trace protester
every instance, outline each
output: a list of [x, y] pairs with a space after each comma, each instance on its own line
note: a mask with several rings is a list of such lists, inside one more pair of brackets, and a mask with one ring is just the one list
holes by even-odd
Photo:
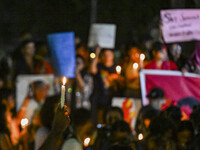
[[46, 84], [42, 81], [38, 81], [40, 80], [33, 82], [32, 86], [33, 94], [31, 98], [25, 99], [24, 103], [21, 108], [21, 111], [23, 111], [18, 113], [23, 116], [18, 116], [22, 118], [26, 118], [30, 121], [28, 122], [31, 123], [33, 119], [34, 115], [36, 115], [36, 112], [40, 112], [39, 111], [44, 103], [48, 93], [49, 88], [47, 84]]
[[183, 71], [186, 71], [195, 73], [199, 74], [200, 72], [200, 58], [199, 60], [200, 56], [200, 41], [197, 41], [195, 47], [195, 49], [192, 54], [189, 60], [185, 65]]
[[67, 108], [65, 105], [64, 108], [61, 108], [60, 105], [58, 105], [54, 118], [51, 131], [50, 132], [48, 136], [42, 145], [39, 149], [40, 150], [55, 150], [59, 147], [57, 147], [57, 142], [61, 140], [62, 135], [66, 129], [69, 125], [70, 121], [69, 115], [67, 109]]
[[71, 113], [71, 120], [72, 130], [73, 130], [71, 134], [69, 134], [62, 147], [62, 150], [83, 150], [83, 143], [85, 138], [87, 138], [89, 133], [92, 126], [91, 122], [90, 121], [90, 112], [88, 110], [81, 108], [80, 109], [74, 110], [75, 111]]
[[50, 132], [52, 127], [53, 121], [55, 115], [56, 109], [58, 105], [59, 101], [59, 96], [51, 96], [53, 97], [48, 97], [45, 101], [44, 105], [42, 107], [40, 112], [39, 112], [41, 124], [42, 124], [42, 127], [39, 128], [36, 133], [35, 138], [35, 148], [33, 149], [38, 150], [43, 143], [46, 139], [48, 136]]
[[[91, 98], [93, 105], [93, 110], [98, 110], [98, 122], [101, 123], [103, 122], [103, 113], [107, 108], [111, 106], [111, 102], [113, 95], [114, 92], [116, 88], [116, 81], [118, 76], [116, 73], [116, 65], [114, 62], [114, 54], [112, 50], [108, 49], [102, 49], [102, 51], [100, 47], [97, 47], [96, 52], [96, 56], [94, 60], [92, 61], [91, 65], [90, 70], [94, 77], [94, 88]], [[101, 58], [99, 64], [98, 61], [101, 50]]]
[[181, 71], [185, 65], [187, 60], [185, 56], [184, 57], [182, 50], [183, 52], [181, 45], [177, 43], [172, 43], [174, 44], [170, 44], [168, 50], [168, 54], [169, 60], [170, 60], [176, 63], [176, 64], [178, 68], [178, 70], [179, 70]]
[[159, 42], [155, 42], [153, 45], [153, 51], [152, 49], [153, 57], [154, 57], [152, 61], [148, 63], [145, 67], [145, 69], [154, 69], [169, 70], [177, 70], [177, 67], [175, 63], [171, 61], [167, 60], [168, 59], [167, 56], [167, 48], [163, 43]]
[[13, 139], [12, 133], [13, 135], [12, 130], [12, 117], [11, 113], [8, 108], [7, 108], [5, 104], [0, 104], [0, 148], [3, 150], [11, 150], [18, 149], [20, 147], [24, 147], [26, 143], [24, 143], [25, 139], [24, 141], [23, 135], [22, 137], [18, 137], [18, 139], [14, 138]]
[[[128, 64], [127, 63], [125, 67], [124, 65], [125, 79], [126, 85], [125, 94], [125, 95], [129, 97], [129, 96], [136, 97], [140, 97], [141, 94], [140, 89], [139, 72], [140, 66], [141, 68], [140, 63], [140, 49], [139, 51], [138, 47], [134, 46], [135, 47], [131, 47], [129, 51], [129, 58], [130, 56]], [[138, 64], [137, 68], [134, 68], [134, 63], [136, 63]]]
[[14, 78], [18, 77], [17, 76], [17, 75], [24, 74], [34, 74], [35, 70], [35, 67], [37, 63], [37, 61], [38, 60], [34, 59], [35, 51], [35, 43], [31, 40], [27, 40], [23, 42], [22, 43], [20, 47], [19, 55], [14, 61], [14, 67], [13, 65], [14, 73]]
[[157, 88], [150, 89], [152, 90], [148, 93], [147, 98], [149, 98], [149, 104], [141, 108], [137, 117], [136, 125], [135, 129], [137, 133], [137, 134], [142, 133], [145, 137], [148, 133], [148, 129], [151, 122], [153, 118], [154, 118], [159, 115], [161, 111], [160, 112], [160, 107], [162, 106], [165, 101], [164, 95], [164, 91], [160, 88], [156, 87]]
[[80, 108], [82, 107], [87, 109], [91, 109], [91, 104], [89, 100], [92, 93], [93, 87], [93, 80], [92, 76], [88, 73], [84, 59], [81, 55], [77, 55], [76, 58], [76, 80], [75, 85], [76, 83], [76, 89], [75, 93], [76, 97], [76, 108]]

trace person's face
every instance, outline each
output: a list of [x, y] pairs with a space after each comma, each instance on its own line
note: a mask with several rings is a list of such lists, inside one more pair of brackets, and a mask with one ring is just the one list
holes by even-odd
[[177, 44], [173, 44], [170, 49], [170, 52], [175, 59], [178, 59], [180, 56], [182, 52], [181, 46]]
[[130, 59], [135, 62], [139, 62], [140, 55], [138, 49], [136, 47], [132, 47], [134, 48], [131, 48], [129, 55], [130, 55]]
[[84, 62], [81, 58], [78, 57], [76, 60], [76, 68], [77, 66], [80, 70], [84, 69], [84, 65], [85, 67]]
[[102, 60], [104, 64], [108, 63], [109, 61], [109, 63], [114, 61], [114, 54], [111, 50], [107, 50], [103, 52], [102, 56]]
[[167, 51], [164, 49], [160, 50], [162, 51], [160, 51], [155, 52], [154, 50], [154, 56], [156, 60], [162, 60], [163, 61], [167, 59]]
[[35, 44], [32, 42], [28, 43], [27, 43], [24, 48], [24, 51], [25, 55], [30, 56], [32, 56], [33, 57], [35, 53]]
[[163, 104], [165, 103], [165, 99], [164, 98], [160, 98], [160, 99], [149, 100], [151, 101], [151, 105], [156, 109], [160, 109]]
[[112, 111], [108, 112], [108, 114], [106, 116], [106, 123], [110, 125], [114, 124], [115, 122], [123, 119], [120, 113], [116, 111]]
[[42, 86], [35, 89], [34, 92], [36, 100], [39, 102], [43, 100], [47, 97], [48, 92], [48, 88], [49, 89], [47, 85], [42, 85]]

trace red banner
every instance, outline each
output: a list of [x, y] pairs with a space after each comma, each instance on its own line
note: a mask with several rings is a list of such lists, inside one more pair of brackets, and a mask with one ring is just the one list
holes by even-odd
[[148, 104], [148, 100], [146, 97], [147, 93], [154, 87], [159, 87], [163, 89], [165, 93], [165, 96], [169, 99], [176, 102], [180, 100], [182, 98], [189, 97], [193, 97], [200, 100], [200, 75], [189, 73], [187, 73], [183, 75], [181, 72], [177, 71], [171, 71], [153, 70], [142, 70], [140, 73], [140, 77], [142, 93], [142, 97], [143, 105], [147, 105]]

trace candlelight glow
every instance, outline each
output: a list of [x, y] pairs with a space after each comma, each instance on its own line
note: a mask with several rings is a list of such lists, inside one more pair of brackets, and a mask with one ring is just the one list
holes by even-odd
[[143, 134], [141, 132], [138, 136], [138, 140], [143, 140]]
[[94, 59], [96, 56], [96, 54], [94, 53], [90, 53], [90, 58]]
[[117, 65], [119, 66], [116, 66], [116, 71], [119, 75], [121, 72], [121, 66]]
[[137, 69], [138, 67], [138, 63], [134, 63], [133, 65], [133, 69]]
[[140, 59], [143, 60], [145, 59], [145, 55], [143, 54], [144, 53], [140, 54]]
[[84, 141], [84, 146], [87, 147], [88, 146], [90, 142], [90, 138], [88, 136]]
[[28, 120], [29, 119], [25, 118], [21, 120], [21, 127], [24, 128], [28, 125]]
[[63, 79], [62, 84], [65, 85], [67, 81], [66, 77], [63, 77]]

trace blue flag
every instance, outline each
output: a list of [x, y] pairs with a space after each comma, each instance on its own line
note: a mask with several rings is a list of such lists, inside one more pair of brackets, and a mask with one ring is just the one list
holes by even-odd
[[59, 33], [49, 34], [47, 37], [48, 43], [51, 50], [52, 56], [56, 65], [56, 66], [55, 70], [57, 71], [59, 76], [65, 76], [69, 78], [74, 78], [75, 76], [75, 63], [76, 65], [75, 56], [75, 37], [74, 32], [62, 32], [64, 33]]

